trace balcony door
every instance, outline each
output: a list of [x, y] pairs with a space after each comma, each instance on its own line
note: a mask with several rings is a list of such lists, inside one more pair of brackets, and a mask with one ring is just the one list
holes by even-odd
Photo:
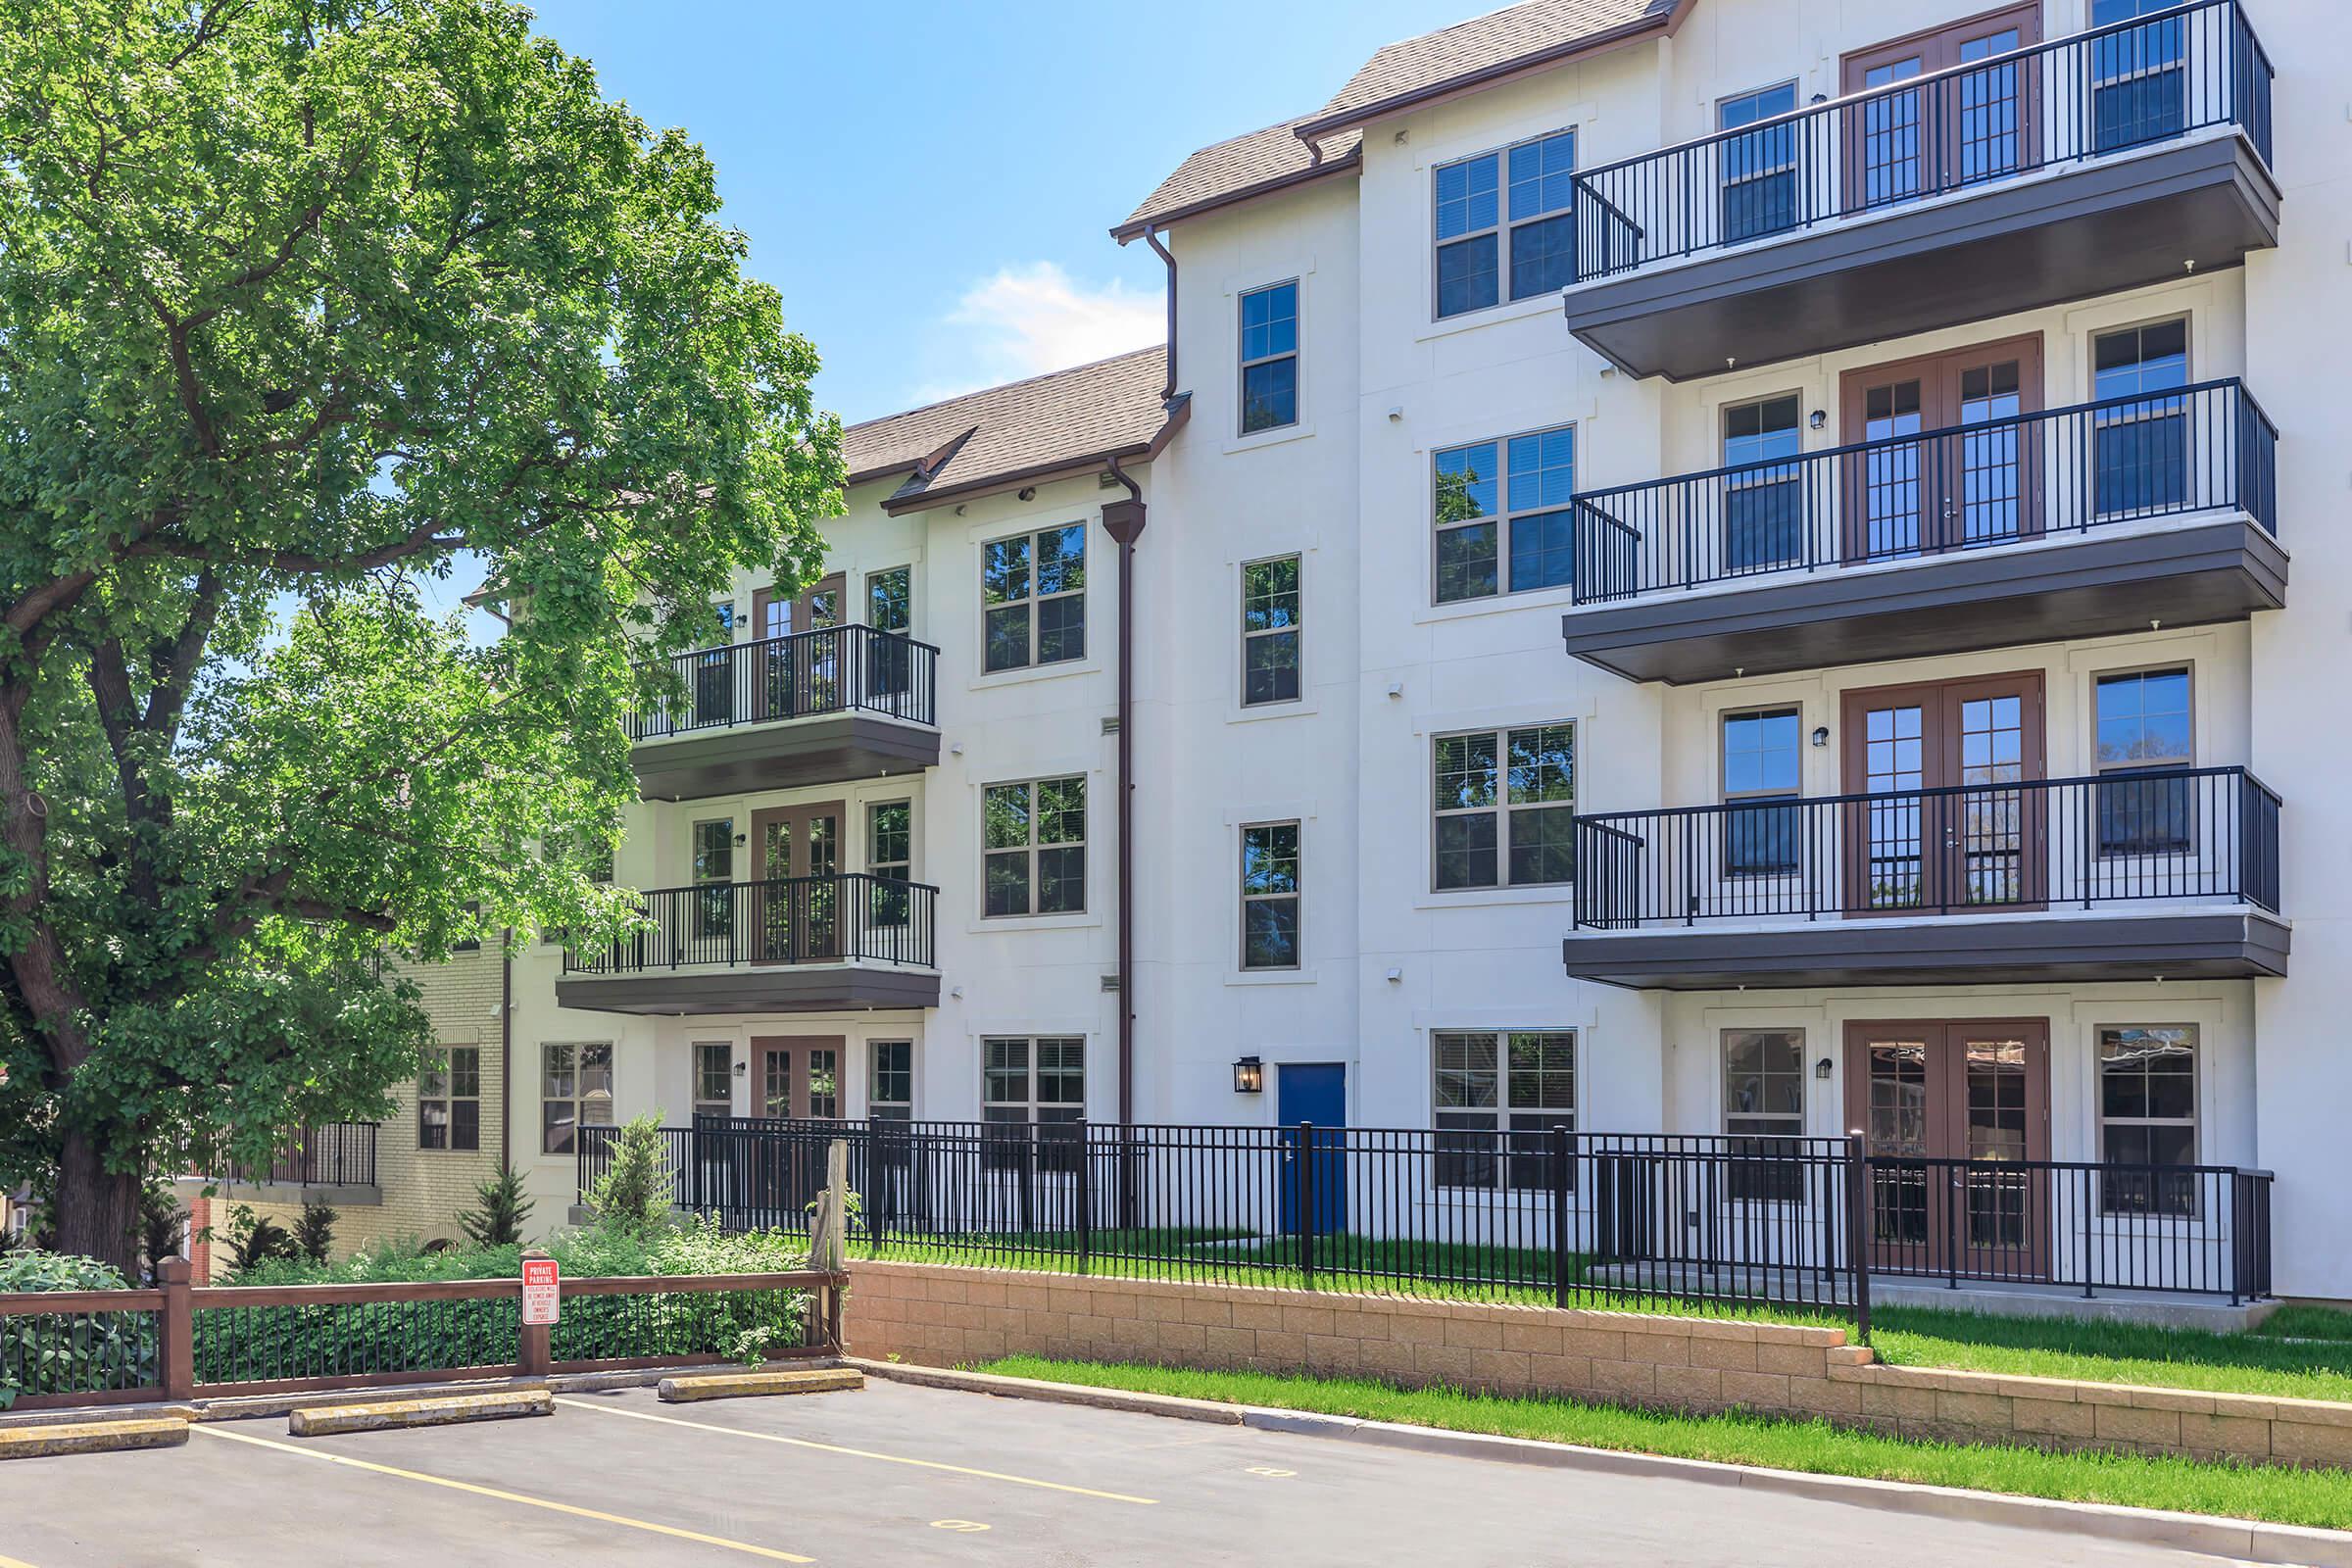
[[760, 645], [761, 669], [758, 685], [764, 717], [778, 718], [833, 710], [839, 707], [840, 651], [837, 638], [821, 637], [779, 642], [795, 633], [825, 630], [842, 624], [847, 581], [836, 572], [821, 579], [798, 596], [779, 596], [770, 588], [754, 592], [754, 637]]
[[2033, 1163], [2048, 1160], [2048, 1024], [2046, 1019], [1850, 1022], [1845, 1033], [1847, 1124], [1861, 1128], [1870, 1159], [1868, 1236], [1873, 1267], [1908, 1273], [1957, 1272], [1980, 1278], [2034, 1280], [2048, 1274], [2050, 1213], [2048, 1173]]
[[2040, 432], [2026, 416], [2041, 410], [2042, 359], [2038, 333], [1955, 351], [1848, 371], [1841, 379], [1841, 441], [1875, 443], [1844, 460], [1842, 553], [1848, 563], [1882, 561], [2013, 542], [2041, 532]]
[[839, 884], [846, 805], [839, 801], [756, 810], [752, 815], [752, 834], [758, 880], [750, 898], [759, 941], [754, 963], [788, 963], [835, 960], [841, 956]]
[[[730, 1135], [728, 1145], [739, 1169], [734, 1179], [765, 1226], [805, 1224], [807, 1208], [823, 1187], [829, 1128], [811, 1127]], [[829, 1123], [841, 1117], [840, 1067], [844, 1054], [843, 1037], [754, 1037], [750, 1040], [755, 1116], [797, 1122]]]
[[[1997, 59], [2039, 41], [2039, 3], [2013, 7], [1844, 56], [1841, 90], [1846, 94], [1876, 93], [1843, 113], [1845, 205], [1848, 211], [1872, 210], [2037, 167], [2040, 158], [2036, 124], [2036, 61]], [[1903, 91], [1899, 83], [1948, 71], [1954, 74]]]
[[1862, 689], [1844, 694], [1844, 794], [1861, 798], [1844, 807], [1845, 908], [1852, 915], [1902, 915], [1984, 908], [2034, 909], [2046, 900], [2047, 791], [2016, 787], [2044, 777], [2042, 674], [2031, 671], [1949, 682]]

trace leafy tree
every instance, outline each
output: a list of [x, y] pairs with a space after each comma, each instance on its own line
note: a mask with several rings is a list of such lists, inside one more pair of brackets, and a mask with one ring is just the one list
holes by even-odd
[[[682, 132], [654, 133], [499, 0], [41, 0], [0, 24], [0, 1181], [54, 1178], [59, 1245], [131, 1268], [141, 1169], [265, 1162], [287, 1127], [385, 1113], [387, 1087], [417, 1072], [428, 1021], [384, 956], [437, 961], [461, 939], [553, 926], [609, 941], [626, 924], [621, 898], [536, 845], [611, 846], [631, 783], [620, 714], [662, 687], [629, 659], [689, 648], [739, 570], [805, 581], [820, 555], [813, 519], [839, 506], [838, 423], [811, 405], [812, 347], [784, 330], [777, 294], [742, 275], [743, 237], [717, 222], [713, 169]], [[426, 589], [463, 569], [514, 623], [485, 647], [427, 612]]]
[[506, 1247], [519, 1243], [533, 1204], [525, 1196], [520, 1173], [510, 1166], [478, 1185], [476, 1192], [478, 1208], [459, 1214], [458, 1225], [470, 1242], [480, 1248]]

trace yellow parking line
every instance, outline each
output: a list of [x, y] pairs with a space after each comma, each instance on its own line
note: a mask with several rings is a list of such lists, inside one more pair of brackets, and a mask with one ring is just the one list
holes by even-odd
[[32, 1568], [32, 1565], [12, 1557], [0, 1555], [0, 1568]]
[[[802, 1564], [814, 1563], [813, 1558], [716, 1536], [360, 1459], [342, 1454], [229, 1431], [215, 1426], [200, 1425], [192, 1429], [204, 1435], [288, 1452], [309, 1458], [440, 1487], [731, 1550], [770, 1560]], [[13, 1568], [6, 1559], [0, 1559], [0, 1568]]]
[[557, 1397], [558, 1404], [668, 1425], [788, 1445], [815, 1450], [889, 1462], [1108, 1500], [1154, 1506], [1158, 1499], [953, 1464], [838, 1446], [799, 1438], [705, 1423], [568, 1397]]

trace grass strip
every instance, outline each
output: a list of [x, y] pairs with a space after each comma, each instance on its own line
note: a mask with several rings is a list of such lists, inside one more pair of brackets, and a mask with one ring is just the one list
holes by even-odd
[[1555, 1400], [1496, 1397], [1446, 1389], [1406, 1390], [1372, 1381], [1076, 1362], [1014, 1355], [982, 1363], [975, 1369], [1008, 1376], [1305, 1411], [1802, 1472], [1926, 1484], [2062, 1500], [2115, 1504], [2323, 1528], [2352, 1528], [2352, 1476], [2332, 1470], [2300, 1470], [2100, 1452], [2068, 1453], [1900, 1439], [1835, 1428], [1822, 1421], [1786, 1421], [1745, 1414], [1679, 1416]]
[[[2271, 1332], [2226, 1333], [2110, 1321], [2006, 1317], [1950, 1310], [1884, 1307], [1874, 1317], [1873, 1347], [1890, 1364], [2323, 1400], [2352, 1401], [2352, 1343], [2284, 1337]], [[2344, 1313], [2288, 1307], [2278, 1315], [2306, 1310], [2305, 1328], [2329, 1329]]]

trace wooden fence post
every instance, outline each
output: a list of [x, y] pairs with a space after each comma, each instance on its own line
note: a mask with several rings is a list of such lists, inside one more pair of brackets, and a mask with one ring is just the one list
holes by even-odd
[[[544, 1377], [550, 1374], [552, 1362], [550, 1326], [524, 1324], [519, 1327], [518, 1342], [517, 1375], [525, 1378]], [[524, 1250], [521, 1255], [524, 1260], [545, 1259], [551, 1255], [541, 1249], [533, 1248]], [[520, 1294], [518, 1289], [517, 1299], [519, 1304]]]
[[192, 1264], [188, 1259], [176, 1258], [162, 1260], [156, 1273], [165, 1298], [158, 1319], [158, 1374], [166, 1400], [185, 1400], [193, 1397], [195, 1385], [192, 1339]]
[[842, 1273], [846, 1267], [846, 1208], [848, 1198], [848, 1153], [846, 1141], [836, 1137], [827, 1146], [825, 1185], [818, 1198], [810, 1231], [810, 1268], [827, 1273]]

